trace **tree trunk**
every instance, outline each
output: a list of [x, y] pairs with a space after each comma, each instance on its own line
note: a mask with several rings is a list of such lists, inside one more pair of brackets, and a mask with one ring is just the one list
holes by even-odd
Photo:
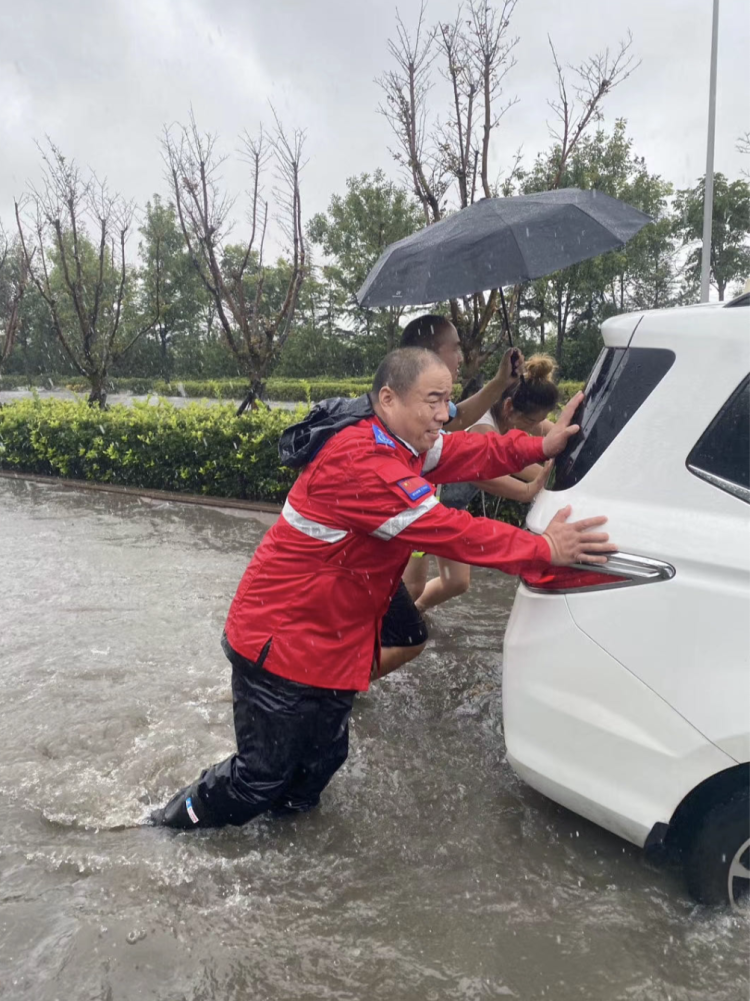
[[171, 382], [171, 375], [170, 371], [171, 367], [168, 352], [168, 332], [160, 327], [159, 331], [161, 362], [161, 370], [162, 378], [167, 382]]
[[245, 396], [241, 402], [236, 412], [236, 416], [240, 416], [248, 410], [254, 410], [258, 409], [258, 402], [265, 393], [265, 382], [259, 379], [255, 379], [251, 383]]
[[101, 410], [106, 408], [107, 395], [106, 382], [106, 376], [102, 375], [90, 376], [91, 387], [87, 403], [91, 407], [99, 407]]
[[557, 316], [557, 329], [556, 360], [559, 370], [562, 366], [562, 359], [563, 347], [565, 336], [565, 322], [563, 318], [562, 299], [561, 293], [558, 289]]
[[400, 311], [391, 309], [389, 311], [389, 319], [387, 329], [387, 353], [398, 347], [398, 334], [400, 331], [399, 319]]
[[20, 309], [23, 296], [24, 286], [22, 285], [20, 289], [14, 296], [11, 302], [10, 309], [10, 315], [6, 324], [4, 338], [0, 343], [0, 372], [11, 355], [21, 323], [20, 314]]
[[483, 384], [483, 379], [480, 368], [480, 356], [479, 347], [475, 344], [471, 344], [465, 349], [464, 358], [464, 376], [462, 382], [462, 387], [461, 400], [466, 399], [480, 390]]
[[0, 373], [1, 373], [6, 362], [9, 358], [12, 350], [14, 341], [9, 330], [6, 335], [6, 338], [0, 349]]
[[540, 348], [543, 353], [545, 346], [545, 302], [543, 298], [540, 304], [539, 313], [540, 335]]
[[555, 354], [557, 365], [559, 370], [562, 370], [562, 362], [563, 348], [565, 336], [565, 332], [564, 329], [558, 329], [557, 341]]

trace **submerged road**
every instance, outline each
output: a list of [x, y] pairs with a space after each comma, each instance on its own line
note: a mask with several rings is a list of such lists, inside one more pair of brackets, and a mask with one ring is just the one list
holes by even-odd
[[478, 1001], [493, 998], [611, 1001], [746, 1001], [748, 920], [697, 908], [685, 895], [678, 875], [650, 866], [639, 851], [539, 796], [517, 780], [504, 760], [500, 680], [502, 635], [516, 584], [498, 573], [476, 571], [470, 592], [432, 617], [430, 646], [412, 666], [378, 683], [354, 705], [350, 759], [333, 780], [318, 812], [292, 821], [259, 820], [240, 829], [184, 834], [138, 826], [150, 808], [233, 748], [229, 669], [218, 644], [229, 600], [266, 525], [245, 515], [0, 479], [0, 998], [12, 1001], [269, 1001], [318, 999], [370, 1001]]

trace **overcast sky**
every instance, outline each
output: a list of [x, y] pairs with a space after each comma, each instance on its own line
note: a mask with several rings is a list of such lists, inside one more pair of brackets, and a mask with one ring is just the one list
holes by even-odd
[[[219, 133], [228, 152], [235, 150], [237, 133], [269, 121], [268, 100], [272, 100], [286, 125], [306, 128], [308, 162], [303, 181], [304, 217], [325, 208], [331, 195], [344, 189], [346, 177], [380, 167], [397, 176], [390, 156], [388, 123], [376, 113], [380, 94], [375, 78], [390, 66], [386, 43], [394, 30], [395, 4], [389, 0], [0, 0], [0, 216], [9, 224], [13, 200], [39, 172], [35, 141], [49, 134], [67, 155], [107, 177], [113, 187], [142, 204], [155, 191], [165, 191], [158, 138], [164, 124], [185, 119], [192, 104], [200, 128]], [[501, 124], [495, 148], [495, 173], [511, 163], [513, 151], [523, 145], [527, 163], [548, 143], [546, 99], [554, 93], [554, 79], [546, 38], [549, 32], [565, 62], [576, 62], [633, 32], [633, 52], [643, 61], [638, 71], [606, 100], [606, 120], [626, 117], [636, 150], [651, 168], [681, 187], [693, 184], [704, 171], [712, 0], [629, 0], [622, 2], [583, 0], [519, 0], [511, 28], [520, 38], [516, 53], [518, 64], [506, 81], [506, 95], [520, 98]], [[721, 0], [715, 168], [735, 178], [749, 162], [734, 150], [738, 136], [750, 128], [750, 4], [745, 0]], [[454, 0], [430, 0], [428, 19], [453, 19], [457, 5]], [[415, 23], [420, 0], [402, 0], [398, 7], [407, 26]], [[241, 189], [245, 181], [241, 165], [226, 165], [228, 185]]]

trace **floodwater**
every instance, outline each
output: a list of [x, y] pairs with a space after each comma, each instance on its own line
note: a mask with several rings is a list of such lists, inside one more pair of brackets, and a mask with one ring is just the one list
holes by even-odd
[[0, 479], [0, 998], [15, 1001], [307, 1001], [430, 1001], [508, 998], [560, 1001], [747, 1001], [748, 920], [692, 905], [674, 872], [653, 867], [636, 849], [544, 799], [517, 781], [504, 759], [500, 691], [501, 633], [512, 603], [514, 582], [487, 571], [476, 572], [471, 592], [433, 617], [432, 643], [416, 663], [376, 685], [354, 705], [350, 759], [328, 787], [318, 812], [289, 821], [258, 820], [242, 828], [184, 834], [138, 826], [150, 808], [232, 749], [229, 669], [218, 643], [229, 600], [265, 525], [237, 513], [66, 490], [50, 485]]

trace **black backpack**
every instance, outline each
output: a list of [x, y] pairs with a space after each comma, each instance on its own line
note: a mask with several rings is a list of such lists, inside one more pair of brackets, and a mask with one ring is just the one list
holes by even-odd
[[279, 441], [279, 454], [281, 465], [298, 468], [310, 462], [329, 439], [341, 430], [375, 414], [369, 396], [366, 394], [356, 398], [331, 398], [319, 402], [302, 421], [287, 428], [282, 434]]

